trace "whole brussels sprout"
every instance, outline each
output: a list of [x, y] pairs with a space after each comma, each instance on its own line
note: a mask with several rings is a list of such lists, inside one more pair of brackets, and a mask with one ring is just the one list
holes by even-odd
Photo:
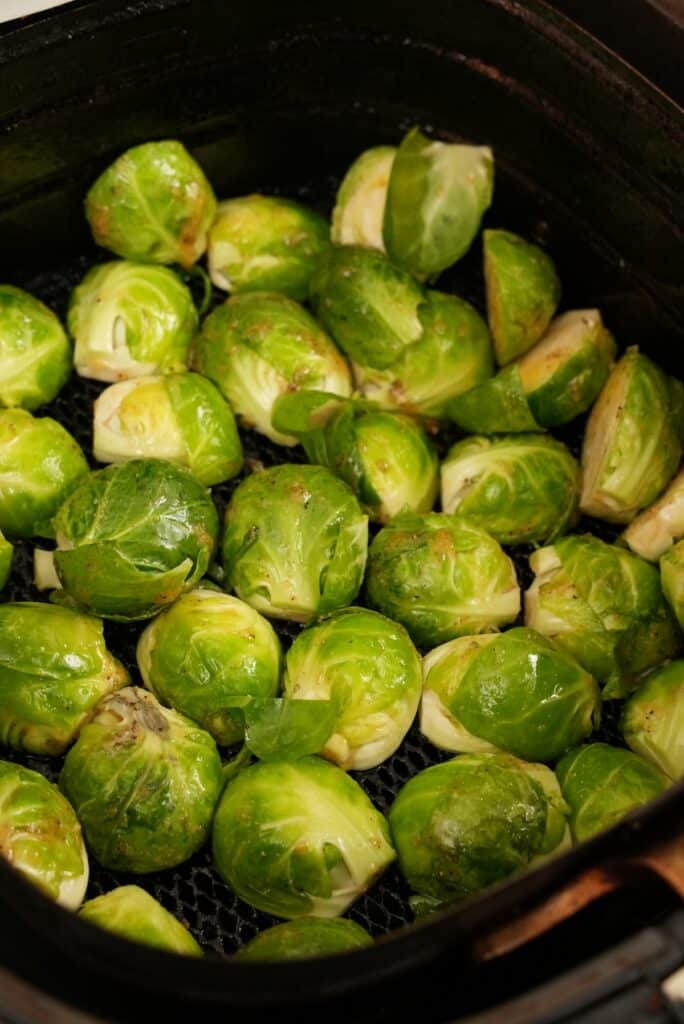
[[146, 891], [135, 885], [127, 885], [118, 887], [85, 903], [79, 912], [79, 917], [91, 924], [133, 942], [174, 953], [191, 956], [202, 956], [202, 950], [187, 928]]
[[660, 571], [662, 590], [680, 625], [684, 630], [684, 539], [669, 549], [660, 559]]
[[217, 287], [233, 293], [258, 290], [280, 293], [300, 301], [307, 297], [310, 277], [316, 260], [329, 242], [329, 225], [323, 217], [300, 203], [280, 198], [254, 194], [221, 202], [209, 234], [208, 263], [211, 279]]
[[331, 238], [333, 243], [344, 245], [357, 245], [384, 251], [383, 224], [388, 185], [393, 163], [397, 150], [390, 146], [378, 146], [365, 151], [355, 160], [346, 173], [337, 193], [332, 219]]
[[140, 457], [155, 457], [167, 459], [187, 468], [198, 481], [208, 487], [228, 480], [240, 472], [243, 462], [242, 447], [231, 408], [211, 381], [196, 373], [179, 373], [121, 381], [105, 389], [94, 403], [93, 432], [93, 449], [95, 458], [101, 462], [121, 462]]
[[215, 546], [218, 530], [218, 516], [210, 494], [185, 470], [161, 459], [140, 459], [88, 473], [60, 508], [55, 520], [57, 544], [55, 563], [57, 574], [68, 596], [85, 608], [100, 616], [125, 621], [151, 617], [186, 591], [192, 589], [207, 570]]
[[583, 481], [580, 508], [587, 514], [618, 523], [627, 523], [661, 493], [676, 472], [682, 452], [677, 423], [672, 414], [672, 388], [664, 372], [633, 346], [615, 366], [589, 417], [582, 452]]
[[460, 259], [468, 250], [479, 228], [482, 215], [491, 203], [493, 191], [493, 156], [490, 148], [446, 143], [429, 139], [415, 126], [403, 138], [392, 164], [384, 215], [383, 234], [385, 245], [392, 260], [420, 278], [436, 275]]
[[216, 211], [216, 200], [212, 189], [201, 168], [179, 141], [163, 140], [138, 145], [124, 152], [98, 178], [86, 195], [85, 210], [96, 243], [124, 258], [164, 264], [177, 263], [189, 268], [204, 252], [207, 245], [207, 235]]
[[419, 772], [402, 787], [389, 812], [390, 829], [397, 851], [400, 870], [413, 890], [430, 900], [435, 905], [458, 902], [534, 865], [538, 861], [569, 846], [566, 818], [567, 809], [553, 771], [539, 764], [530, 764], [501, 753], [473, 753], [463, 755]]
[[139, 687], [126, 687], [103, 700], [67, 755], [60, 776], [60, 787], [73, 805], [80, 820], [89, 847], [101, 866], [117, 871], [147, 873], [174, 867], [191, 857], [206, 841], [223, 783], [220, 758], [213, 738], [185, 717], [162, 707], [151, 693]]
[[490, 229], [483, 232], [484, 268], [486, 288], [488, 319], [498, 365], [505, 365], [528, 350], [545, 334], [560, 299], [560, 283], [552, 260], [541, 248], [508, 231]]
[[530, 558], [530, 565], [536, 577], [525, 596], [525, 620], [527, 625], [547, 636], [568, 652], [605, 687], [604, 697], [620, 697], [633, 688], [639, 675], [677, 653], [681, 647], [681, 634], [663, 597], [657, 569], [626, 550], [606, 543], [590, 535], [564, 537], [550, 547], [539, 549]]
[[60, 505], [88, 469], [88, 464], [78, 443], [58, 422], [48, 417], [35, 418], [27, 411], [20, 409], [0, 410], [0, 530], [11, 537], [54, 536], [53, 518]]
[[544, 430], [534, 417], [523, 389], [519, 367], [511, 363], [495, 376], [451, 399], [446, 410], [447, 418], [467, 433], [484, 434], [519, 433]]
[[0, 591], [4, 588], [11, 572], [13, 557], [13, 546], [4, 536], [0, 530]]
[[0, 603], [0, 740], [11, 747], [37, 754], [60, 756], [74, 740], [80, 729], [102, 697], [126, 685], [129, 673], [106, 648], [101, 621], [69, 609], [36, 602]]
[[81, 904], [88, 884], [89, 872], [88, 858], [78, 821], [72, 808], [58, 788], [37, 772], [7, 761], [0, 761], [0, 855], [48, 896], [69, 910], [76, 910]]
[[458, 753], [489, 751], [498, 749], [528, 760], [550, 762], [588, 736], [600, 720], [600, 697], [596, 682], [573, 659], [540, 634], [529, 628], [515, 628], [500, 634], [489, 634], [455, 639], [433, 650], [425, 657], [423, 669], [425, 684], [421, 707], [421, 732], [437, 746]]
[[644, 759], [629, 751], [602, 743], [592, 743], [577, 748], [567, 753], [556, 767], [556, 774], [570, 811], [570, 824], [574, 838], [578, 842], [611, 827], [632, 810], [661, 794], [669, 783], [660, 771]]
[[415, 643], [421, 647], [431, 647], [458, 636], [489, 631], [514, 620], [520, 610], [520, 593], [513, 564], [496, 541], [480, 527], [466, 520], [439, 513], [418, 514], [402, 513], [381, 530], [370, 545], [366, 583], [366, 594], [370, 606], [405, 626]]
[[72, 366], [71, 347], [66, 334], [55, 314], [40, 301], [22, 289], [8, 285], [0, 285], [0, 407], [21, 407], [32, 410], [54, 399], [70, 375]]
[[486, 530], [502, 544], [545, 543], [565, 532], [576, 520], [580, 483], [580, 467], [562, 442], [539, 434], [516, 434], [497, 438], [471, 437], [452, 445], [441, 468], [441, 498], [443, 511], [465, 516]]
[[313, 756], [293, 762], [260, 762], [244, 770], [227, 784], [217, 809], [213, 829], [213, 857], [218, 872], [239, 897], [260, 910], [288, 919], [304, 916], [333, 917], [342, 914], [353, 901], [363, 894], [395, 858], [385, 818], [373, 805], [357, 782], [337, 767]]
[[627, 701], [624, 706], [621, 723], [624, 740], [632, 750], [655, 764], [674, 782], [684, 777], [684, 661], [679, 660], [654, 671]]
[[271, 625], [249, 605], [236, 598], [212, 589], [200, 588], [182, 596], [148, 625], [137, 643], [137, 662], [145, 685], [162, 701], [195, 721], [210, 733], [219, 744], [226, 745], [238, 742], [244, 735], [244, 720], [235, 699], [275, 697], [279, 687], [281, 660], [280, 642]]
[[302, 917], [266, 929], [239, 950], [235, 957], [240, 960], [257, 961], [285, 961], [333, 955], [372, 945], [372, 938], [361, 926], [350, 920], [339, 918]]
[[347, 770], [364, 770], [378, 765], [396, 751], [414, 719], [420, 698], [422, 683], [420, 658], [404, 628], [375, 612], [360, 608], [345, 608], [299, 634], [287, 653], [284, 686], [285, 695], [293, 699], [338, 701], [340, 709], [334, 729], [321, 753]]
[[351, 393], [351, 378], [347, 363], [326, 334], [305, 309], [284, 295], [264, 292], [251, 292], [235, 296], [217, 308], [206, 318], [195, 344], [193, 366], [217, 384], [244, 426], [252, 427], [277, 443], [292, 446], [298, 440], [274, 429], [271, 420], [274, 403], [280, 395], [295, 390], [316, 389], [344, 396]]
[[627, 544], [634, 553], [650, 561], [656, 561], [673, 547], [675, 543], [684, 537], [684, 470], [681, 470], [659, 499], [633, 519], [622, 535], [621, 541]]
[[190, 345], [198, 324], [198, 316], [189, 290], [172, 270], [163, 267], [126, 261], [113, 261], [92, 268], [72, 293], [67, 320], [70, 333], [75, 340], [74, 360], [77, 373], [82, 377], [111, 382], [158, 373], [167, 373], [186, 370]]
[[223, 558], [227, 581], [243, 600], [268, 616], [302, 622], [350, 604], [357, 597], [366, 565], [368, 521], [350, 488], [324, 467], [282, 464], [250, 476], [237, 487], [226, 511], [226, 526], [223, 542]]

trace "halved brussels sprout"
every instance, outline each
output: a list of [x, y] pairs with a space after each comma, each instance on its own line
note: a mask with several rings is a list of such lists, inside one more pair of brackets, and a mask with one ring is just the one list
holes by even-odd
[[391, 170], [384, 215], [383, 232], [385, 246], [392, 260], [420, 278], [436, 275], [460, 259], [468, 250], [479, 228], [482, 216], [491, 203], [493, 191], [493, 154], [489, 147], [445, 143], [429, 139], [415, 126], [404, 137], [397, 151]]
[[488, 229], [483, 232], [484, 270], [486, 288], [488, 319], [497, 361], [502, 367], [527, 351], [545, 334], [560, 299], [560, 284], [552, 259], [539, 247], [508, 231]]
[[684, 470], [681, 470], [658, 500], [633, 519], [623, 534], [621, 540], [629, 546], [637, 555], [650, 561], [656, 561], [684, 536]]
[[10, 285], [0, 285], [0, 407], [21, 407], [32, 410], [54, 399], [70, 375], [72, 366], [71, 346], [64, 330], [55, 314], [45, 305], [26, 291]]
[[89, 863], [78, 820], [72, 808], [58, 788], [37, 772], [13, 763], [0, 760], [0, 855], [46, 894], [67, 909], [74, 910], [80, 906], [86, 891], [89, 875]]
[[155, 457], [167, 459], [189, 469], [193, 476], [207, 487], [226, 481], [239, 473], [243, 463], [242, 447], [231, 409], [213, 383], [197, 373], [179, 373], [121, 381], [105, 389], [94, 403], [93, 428], [93, 449], [95, 458], [100, 462], [117, 463], [140, 457]]
[[268, 616], [303, 622], [352, 603], [360, 588], [366, 563], [368, 522], [350, 488], [324, 467], [281, 464], [248, 477], [236, 489], [226, 511], [226, 527], [223, 542], [223, 559], [228, 583], [243, 600]]
[[212, 737], [185, 717], [161, 706], [152, 694], [140, 687], [127, 687], [103, 699], [67, 755], [60, 776], [60, 787], [77, 811], [88, 845], [98, 862], [105, 868], [142, 874], [171, 868], [185, 861], [203, 845], [208, 836], [215, 807], [223, 785], [220, 757]]
[[676, 472], [682, 452], [677, 424], [672, 416], [672, 389], [664, 372], [633, 346], [615, 366], [589, 417], [582, 452], [583, 485], [580, 506], [584, 513], [619, 523], [627, 523], [661, 493]]
[[173, 271], [164, 267], [126, 261], [113, 261], [92, 268], [72, 293], [67, 320], [70, 333], [75, 340], [74, 363], [79, 376], [108, 382], [160, 373], [168, 373], [186, 370], [190, 345], [198, 324], [198, 317], [190, 291]]
[[486, 434], [533, 432], [544, 430], [534, 418], [522, 386], [519, 367], [514, 363], [503, 369], [495, 376], [451, 399], [446, 408], [446, 416], [466, 433]]
[[56, 421], [48, 417], [35, 418], [27, 411], [20, 409], [0, 410], [0, 529], [10, 537], [54, 536], [53, 518], [60, 505], [89, 468], [80, 447], [71, 435]]
[[588, 736], [600, 720], [600, 695], [595, 681], [577, 662], [539, 633], [527, 628], [515, 628], [500, 634], [489, 634], [455, 639], [431, 651], [424, 659], [425, 686], [421, 707], [421, 731], [435, 746], [458, 753], [500, 750], [528, 760], [551, 761]]
[[590, 407], [607, 381], [616, 352], [616, 345], [612, 336], [603, 325], [600, 312], [596, 309], [570, 311], [554, 319], [545, 335], [531, 350], [517, 360], [521, 384], [532, 414], [540, 425], [546, 427], [560, 426], [572, 420]]
[[297, 439], [274, 430], [271, 420], [274, 403], [280, 395], [295, 390], [316, 389], [344, 396], [351, 394], [351, 378], [348, 365], [328, 336], [304, 308], [284, 295], [264, 292], [251, 292], [233, 297], [217, 308], [206, 318], [195, 344], [193, 364], [196, 368], [217, 384], [243, 425], [255, 429], [280, 445], [295, 445]]
[[383, 224], [388, 185], [393, 163], [397, 150], [390, 146], [377, 146], [363, 152], [349, 168], [338, 190], [332, 218], [331, 241], [343, 245], [357, 245], [384, 251]]
[[209, 233], [208, 262], [211, 280], [217, 287], [233, 293], [258, 290], [276, 292], [300, 301], [307, 297], [310, 277], [316, 260], [329, 242], [329, 225], [323, 217], [300, 203], [280, 198], [254, 194], [224, 201], [218, 205], [216, 217]]
[[366, 588], [369, 605], [405, 626], [416, 644], [428, 648], [458, 636], [488, 631], [513, 621], [520, 610], [520, 593], [513, 564], [495, 539], [480, 527], [466, 520], [439, 513], [418, 514], [402, 513], [381, 530], [370, 544]]
[[195, 721], [209, 732], [219, 744], [226, 745], [238, 742], [244, 735], [244, 719], [238, 705], [241, 699], [274, 697], [278, 691], [281, 665], [281, 650], [278, 638], [270, 624], [250, 606], [236, 598], [212, 589], [200, 587], [179, 599], [150, 623], [140, 637], [137, 647], [137, 661], [144, 683], [159, 699]]
[[473, 753], [463, 755], [419, 772], [402, 787], [389, 812], [390, 829], [397, 851], [400, 870], [413, 890], [430, 901], [435, 909], [440, 905], [458, 902], [534, 865], [538, 861], [569, 846], [566, 818], [567, 809], [552, 771], [541, 764], [530, 764], [501, 753]]
[[57, 547], [54, 558], [56, 570], [66, 594], [81, 606], [99, 616], [126, 621], [151, 617], [197, 583], [209, 566], [218, 533], [218, 516], [209, 492], [184, 469], [161, 459], [139, 459], [86, 474], [55, 516]]
[[663, 555], [660, 560], [660, 571], [662, 590], [680, 625], [684, 630], [684, 540], [678, 542]]
[[662, 594], [658, 569], [625, 550], [606, 543], [590, 535], [565, 537], [531, 555], [530, 565], [536, 577], [525, 596], [525, 620], [527, 625], [547, 636], [568, 652], [605, 687], [604, 697], [620, 697], [633, 689], [640, 674], [675, 655], [681, 648], [682, 636]]
[[314, 756], [294, 762], [262, 762], [247, 768], [227, 784], [216, 812], [213, 829], [213, 852], [216, 869], [239, 897], [260, 910], [288, 919], [304, 916], [333, 917], [342, 914], [353, 901], [365, 892], [395, 858], [386, 820], [373, 805], [357, 782], [339, 768]]
[[202, 956], [202, 950], [187, 928], [146, 891], [135, 885], [127, 885], [119, 887], [86, 902], [79, 912], [79, 917], [87, 922], [130, 941], [169, 952], [192, 956]]
[[632, 750], [654, 763], [674, 782], [684, 777], [684, 661], [675, 661], [653, 672], [624, 705], [622, 717], [622, 730], [625, 741]]
[[420, 658], [404, 628], [375, 612], [360, 608], [345, 608], [299, 634], [287, 653], [284, 689], [286, 697], [302, 700], [335, 700], [339, 707], [334, 729], [320, 753], [346, 770], [364, 770], [376, 766], [393, 754], [404, 738], [415, 716], [420, 698], [422, 683]]
[[0, 530], [0, 591], [4, 588], [11, 572], [13, 557], [13, 546], [4, 536]]
[[124, 152], [98, 178], [86, 195], [85, 210], [96, 243], [124, 258], [165, 264], [178, 263], [185, 267], [191, 266], [206, 251], [207, 235], [216, 211], [216, 200], [212, 189], [201, 168], [179, 141], [163, 140], [138, 145]]
[[603, 743], [591, 743], [566, 753], [555, 769], [561, 789], [570, 811], [570, 824], [574, 838], [578, 842], [613, 826], [630, 811], [656, 797], [667, 788], [669, 781], [656, 767], [632, 752]]
[[37, 754], [60, 756], [74, 740], [81, 727], [103, 696], [126, 685], [129, 675], [123, 666], [106, 648], [101, 621], [68, 609], [36, 602], [0, 603], [0, 740], [11, 747]]
[[267, 929], [259, 934], [238, 951], [236, 959], [252, 961], [285, 961], [333, 955], [372, 945], [372, 938], [361, 926], [350, 920], [341, 918], [302, 917]]
[[546, 543], [569, 529], [576, 519], [580, 485], [580, 466], [564, 445], [555, 439], [540, 434], [517, 434], [498, 438], [472, 437], [456, 443], [449, 451], [441, 469], [441, 499], [443, 512], [464, 515], [487, 531], [502, 544]]

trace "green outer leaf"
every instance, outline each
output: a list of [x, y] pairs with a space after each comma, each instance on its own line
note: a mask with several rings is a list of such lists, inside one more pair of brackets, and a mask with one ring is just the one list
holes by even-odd
[[213, 383], [199, 374], [189, 373], [166, 376], [166, 385], [188, 452], [188, 465], [195, 478], [208, 487], [224, 482], [239, 474], [243, 464], [242, 446], [231, 408]]
[[64, 330], [56, 315], [45, 305], [27, 292], [10, 285], [0, 285], [0, 407], [21, 407], [32, 410], [54, 399], [71, 374], [72, 364], [71, 346]]
[[684, 541], [680, 541], [660, 558], [660, 570], [662, 589], [666, 599], [673, 611], [680, 626], [684, 630]]
[[119, 887], [86, 902], [79, 912], [79, 918], [130, 941], [173, 953], [197, 957], [203, 955], [200, 947], [187, 928], [146, 891], [133, 884]]
[[297, 391], [287, 392], [279, 397], [274, 404], [271, 422], [275, 429], [282, 433], [294, 435], [299, 440], [303, 441], [307, 434], [321, 430], [335, 413], [346, 405], [347, 399], [319, 390]]
[[653, 672], [625, 704], [621, 720], [622, 732], [626, 743], [635, 752], [655, 764], [675, 782], [684, 777], [684, 661], [675, 661]]
[[13, 557], [13, 553], [14, 549], [12, 544], [8, 541], [0, 530], [0, 591], [4, 588], [7, 582], [11, 572]]
[[311, 917], [302, 917], [294, 921], [280, 924], [261, 932], [238, 951], [236, 959], [250, 961], [285, 961], [333, 955], [372, 945], [373, 940], [361, 926], [350, 920], [338, 918], [326, 919]]
[[452, 399], [448, 404], [446, 412], [447, 418], [468, 433], [488, 434], [539, 431], [543, 430], [533, 416], [523, 390], [518, 365], [511, 365], [500, 371], [496, 376]]
[[383, 232], [383, 223], [387, 191], [392, 165], [397, 148], [388, 146], [378, 146], [365, 151], [354, 161], [347, 171], [338, 190], [332, 217], [331, 239], [334, 244], [359, 245], [384, 251]]
[[316, 754], [324, 747], [334, 728], [339, 710], [334, 700], [300, 700], [288, 698], [254, 699], [244, 709], [246, 726], [245, 741], [247, 748], [261, 761], [296, 761], [308, 755]]

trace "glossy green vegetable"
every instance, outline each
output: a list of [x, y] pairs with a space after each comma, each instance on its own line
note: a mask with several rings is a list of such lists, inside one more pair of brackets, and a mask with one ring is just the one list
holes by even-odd
[[351, 489], [324, 467], [283, 464], [250, 476], [236, 489], [226, 511], [226, 527], [223, 542], [223, 558], [227, 582], [243, 600], [268, 616], [302, 622], [353, 603], [361, 585], [367, 556], [367, 522]]
[[95, 459], [101, 462], [121, 462], [143, 457], [155, 457], [167, 459], [189, 469], [193, 476], [207, 487], [226, 481], [239, 473], [243, 463], [242, 447], [231, 408], [211, 381], [195, 373], [179, 373], [122, 381], [104, 390], [94, 404], [93, 446]]
[[630, 547], [633, 552], [650, 561], [656, 561], [672, 548], [674, 544], [684, 537], [684, 471], [680, 471], [659, 499], [634, 518], [622, 535], [621, 540]]
[[396, 148], [388, 146], [377, 146], [363, 152], [349, 168], [338, 190], [332, 218], [331, 239], [334, 243], [344, 245], [357, 245], [384, 251], [383, 224], [388, 185]]
[[55, 519], [57, 543], [55, 565], [66, 594], [81, 606], [101, 616], [125, 621], [150, 617], [195, 585], [207, 570], [214, 548], [218, 531], [218, 517], [210, 495], [186, 470], [160, 459], [140, 459], [88, 473], [60, 509]]
[[684, 661], [678, 660], [653, 672], [624, 705], [622, 719], [622, 730], [625, 741], [631, 749], [659, 767], [674, 782], [684, 777]]
[[479, 434], [517, 433], [543, 430], [534, 418], [522, 385], [519, 367], [514, 363], [503, 369], [494, 377], [453, 398], [448, 404], [446, 412], [448, 418], [465, 432]]
[[379, 876], [395, 857], [385, 818], [377, 811], [357, 782], [340, 769], [320, 759], [311, 757], [292, 763], [259, 763], [246, 769], [228, 783], [217, 809], [213, 831], [213, 856], [218, 871], [239, 897], [261, 910], [287, 919], [304, 916], [333, 917], [343, 913]]
[[476, 436], [457, 442], [449, 451], [441, 469], [441, 502], [443, 511], [466, 516], [486, 530], [502, 544], [546, 543], [569, 529], [576, 519], [580, 485], [580, 470], [577, 462], [561, 442], [541, 434], [515, 434], [494, 438]]
[[684, 630], [684, 540], [678, 542], [663, 555], [660, 560], [660, 569], [662, 590], [680, 625]]
[[556, 771], [563, 795], [570, 809], [570, 823], [574, 838], [578, 842], [611, 827], [629, 812], [659, 795], [668, 786], [668, 781], [660, 771], [644, 759], [629, 751], [602, 743], [593, 743], [571, 750], [557, 765]]
[[350, 920], [338, 918], [301, 917], [295, 920], [283, 923], [267, 929], [243, 946], [236, 955], [236, 959], [252, 961], [287, 961], [333, 955], [372, 945], [372, 938], [361, 926]]
[[489, 631], [513, 621], [519, 612], [520, 594], [513, 565], [496, 540], [478, 526], [466, 520], [439, 513], [426, 514], [402, 513], [380, 531], [370, 545], [366, 589], [368, 603], [382, 613], [404, 625], [418, 646], [428, 648], [458, 636]]
[[76, 810], [90, 850], [102, 866], [117, 871], [147, 873], [173, 867], [191, 857], [207, 840], [214, 810], [223, 786], [220, 757], [211, 736], [182, 715], [162, 707], [151, 693], [138, 687], [126, 687], [102, 701], [66, 757], [60, 777], [60, 786]]
[[146, 891], [135, 885], [125, 885], [85, 902], [78, 915], [87, 922], [130, 941], [169, 952], [190, 956], [202, 956], [202, 950], [187, 928]]
[[0, 530], [0, 591], [4, 588], [10, 575], [12, 566], [13, 556], [13, 546], [4, 536]]
[[127, 150], [104, 171], [90, 188], [85, 201], [85, 211], [96, 243], [124, 258], [165, 264], [178, 263], [185, 267], [191, 266], [206, 251], [207, 235], [216, 211], [216, 200], [212, 189], [201, 168], [179, 141], [166, 140], [145, 143]]
[[71, 347], [66, 334], [55, 314], [40, 301], [22, 289], [8, 285], [0, 285], [0, 407], [21, 407], [31, 410], [53, 400], [71, 374]]
[[125, 261], [113, 261], [92, 268], [72, 293], [68, 314], [69, 331], [75, 340], [74, 362], [80, 376], [108, 382], [160, 373], [178, 372], [187, 369], [190, 344], [198, 325], [198, 316], [189, 290], [172, 270], [154, 265]]

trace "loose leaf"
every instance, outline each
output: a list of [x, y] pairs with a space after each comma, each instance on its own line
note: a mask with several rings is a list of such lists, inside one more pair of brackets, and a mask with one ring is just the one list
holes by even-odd
[[245, 746], [262, 761], [284, 760], [293, 761], [318, 752], [323, 748], [334, 728], [338, 713], [337, 702], [327, 700], [302, 700], [282, 698], [275, 698], [266, 700], [254, 700], [245, 709], [246, 730]]

